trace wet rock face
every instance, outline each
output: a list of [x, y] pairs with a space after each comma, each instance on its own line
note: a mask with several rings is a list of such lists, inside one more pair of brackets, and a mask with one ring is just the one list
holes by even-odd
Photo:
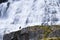
[[0, 3], [7, 2], [9, 0], [0, 0]]
[[54, 31], [48, 35], [50, 36], [48, 37], [60, 37], [60, 30], [56, 30]]
[[8, 34], [4, 35], [3, 40], [29, 40], [29, 34], [27, 33], [21, 34], [20, 31], [19, 32], [15, 32]]
[[[42, 33], [43, 35], [44, 31], [40, 29], [40, 30], [33, 28], [35, 29], [24, 28], [26, 29], [19, 30], [21, 31], [11, 33], [9, 34], [5, 34], [3, 38], [3, 40], [38, 40], [38, 38], [42, 38], [43, 37]], [[40, 32], [41, 32], [41, 33], [40, 34]]]
[[16, 31], [18, 32], [13, 32], [9, 34], [4, 35], [3, 40], [20, 40], [20, 38], [18, 38], [22, 35], [20, 35], [20, 31]]
[[[25, 28], [21, 30], [14, 32], [13, 32], [9, 34], [5, 34], [3, 38], [3, 40], [39, 40], [43, 38], [44, 37], [44, 33], [47, 32], [45, 30], [38, 27], [35, 27], [31, 28]], [[48, 38], [53, 37], [60, 37], [60, 29], [55, 30], [55, 29], [50, 32], [52, 33], [48, 33], [47, 37], [50, 37]]]

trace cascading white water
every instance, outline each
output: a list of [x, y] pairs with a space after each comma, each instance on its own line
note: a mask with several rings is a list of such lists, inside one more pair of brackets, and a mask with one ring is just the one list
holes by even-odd
[[[6, 33], [8, 33], [19, 30], [19, 27], [21, 27], [21, 29], [27, 27], [27, 26], [36, 25], [42, 25], [40, 24], [46, 25], [48, 22], [48, 26], [49, 25], [56, 23], [55, 25], [59, 25], [60, 23], [60, 14], [59, 16], [60, 10], [59, 11], [60, 7], [59, 9], [60, 6], [59, 1], [53, 0], [54, 1], [50, 0], [8, 0], [8, 2], [2, 3], [0, 5], [0, 33], [1, 37], [0, 35], [0, 40], [2, 40], [2, 35]], [[54, 19], [54, 20], [53, 21], [53, 19]]]

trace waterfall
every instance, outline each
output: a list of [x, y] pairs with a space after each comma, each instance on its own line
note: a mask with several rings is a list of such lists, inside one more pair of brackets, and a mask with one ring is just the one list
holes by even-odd
[[0, 40], [3, 40], [3, 38], [2, 38], [4, 34], [9, 33], [15, 31], [20, 30], [19, 27], [21, 27], [21, 29], [27, 27], [27, 26], [38, 25], [59, 25], [60, 23], [60, 14], [59, 16], [60, 12], [60, 1], [58, 0], [7, 0], [5, 1], [1, 1], [0, 4], [0, 33], [1, 37], [0, 35]]

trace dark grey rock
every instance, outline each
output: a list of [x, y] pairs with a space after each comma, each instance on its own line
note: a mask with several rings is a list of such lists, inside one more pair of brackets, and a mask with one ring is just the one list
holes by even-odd
[[0, 0], [0, 3], [7, 2], [9, 0]]
[[[9, 34], [5, 34], [3, 40], [38, 40], [40, 37], [40, 39], [44, 37], [43, 36], [44, 30], [40, 29], [33, 28], [35, 29], [31, 30], [31, 28], [29, 29], [30, 28], [25, 28], [16, 32], [13, 32]], [[34, 32], [34, 30], [35, 30], [35, 31]]]
[[51, 33], [50, 33], [48, 37], [60, 37], [60, 30], [56, 30], [54, 31]]

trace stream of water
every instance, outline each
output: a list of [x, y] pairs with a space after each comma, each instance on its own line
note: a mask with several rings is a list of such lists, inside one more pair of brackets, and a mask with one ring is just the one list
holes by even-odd
[[19, 30], [20, 27], [21, 29], [27, 27], [27, 26], [38, 25], [59, 25], [60, 23], [60, 1], [58, 0], [8, 0], [5, 2], [0, 3], [0, 40], [3, 40], [3, 35], [7, 33], [8, 33]]

